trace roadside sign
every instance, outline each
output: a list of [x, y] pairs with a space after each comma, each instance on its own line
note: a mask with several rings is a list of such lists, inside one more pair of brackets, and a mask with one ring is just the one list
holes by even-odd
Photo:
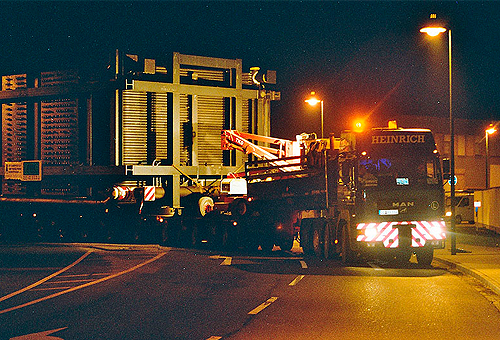
[[5, 179], [16, 179], [20, 180], [22, 176], [22, 171], [23, 169], [22, 162], [5, 162]]
[[[457, 177], [455, 174], [454, 179], [454, 185], [458, 184], [457, 183]], [[449, 179], [448, 182], [449, 185], [451, 185], [451, 179]]]
[[29, 161], [11, 162], [5, 162], [5, 179], [12, 179], [24, 181], [41, 181], [42, 175], [42, 160], [30, 160]]

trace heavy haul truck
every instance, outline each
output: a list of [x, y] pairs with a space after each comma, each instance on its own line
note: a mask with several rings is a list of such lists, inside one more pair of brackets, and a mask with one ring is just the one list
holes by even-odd
[[[444, 201], [443, 177], [439, 155], [431, 131], [427, 129], [399, 129], [394, 121], [388, 127], [376, 128], [363, 132], [344, 132], [340, 138], [318, 139], [313, 135], [301, 135], [296, 140], [300, 151], [284, 153], [286, 157], [260, 156], [262, 160], [247, 162], [245, 172], [248, 187], [246, 196], [238, 198], [240, 209], [231, 216], [242, 231], [255, 234], [251, 242], [267, 249], [277, 244], [284, 250], [290, 249], [297, 232], [300, 238], [300, 244], [306, 254], [328, 257], [338, 255], [346, 262], [353, 261], [358, 255], [375, 256], [407, 262], [414, 252], [419, 263], [428, 265], [432, 262], [434, 249], [445, 247]], [[248, 146], [251, 142], [242, 137], [235, 138], [233, 133], [223, 133], [223, 146], [254, 153], [254, 149]]]
[[152, 59], [119, 51], [110, 53], [109, 63], [94, 67], [95, 61], [89, 61], [88, 65], [74, 65], [75, 69], [51, 71], [31, 70], [19, 74], [3, 75], [0, 99], [2, 111], [1, 127], [2, 148], [1, 152], [0, 241], [69, 240], [128, 241], [143, 237], [153, 241], [193, 244], [199, 240], [196, 225], [211, 207], [221, 180], [244, 164], [245, 155], [220, 149], [220, 130], [233, 129], [264, 135], [269, 134], [271, 101], [279, 99], [280, 93], [274, 90], [275, 72], [253, 68], [244, 73], [242, 60], [187, 55], [176, 52], [169, 56]]

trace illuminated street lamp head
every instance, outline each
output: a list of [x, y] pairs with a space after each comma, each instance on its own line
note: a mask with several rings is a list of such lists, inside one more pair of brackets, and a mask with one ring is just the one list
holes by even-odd
[[447, 32], [446, 31], [447, 29], [443, 27], [425, 27], [421, 29], [420, 28], [420, 32], [425, 33], [432, 37], [439, 35], [441, 33]]
[[497, 131], [495, 127], [494, 128], [493, 124], [490, 124], [487, 130], [486, 131], [487, 134], [490, 135], [496, 132]]
[[314, 106], [321, 102], [321, 100], [316, 97], [316, 93], [314, 92], [315, 91], [311, 92], [311, 97], [309, 99], [305, 100], [305, 102], [312, 106]]
[[447, 30], [444, 26], [443, 28], [443, 23], [437, 21], [437, 15], [433, 12], [430, 16], [430, 20], [428, 25], [427, 26], [420, 29], [420, 33], [425, 33], [430, 36], [434, 37], [438, 35], [447, 31]]

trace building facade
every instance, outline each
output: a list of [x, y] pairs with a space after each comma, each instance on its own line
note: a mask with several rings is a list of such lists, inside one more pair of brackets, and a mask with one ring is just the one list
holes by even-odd
[[[491, 122], [495, 125], [497, 122], [482, 120], [469, 120], [456, 118], [454, 122], [455, 166], [455, 174], [457, 178], [456, 190], [480, 190], [486, 188], [486, 130]], [[448, 118], [440, 117], [418, 116], [406, 115], [399, 117], [398, 122], [399, 126], [407, 128], [415, 127], [431, 129], [434, 133], [435, 138], [438, 149], [443, 158], [450, 158], [450, 127]], [[489, 136], [488, 146], [489, 176], [489, 187], [500, 187], [500, 133], [497, 132]], [[499, 129], [498, 123], [496, 128]]]

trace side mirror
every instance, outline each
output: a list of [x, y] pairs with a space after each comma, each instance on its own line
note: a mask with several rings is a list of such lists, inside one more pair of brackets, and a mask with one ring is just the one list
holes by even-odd
[[451, 166], [450, 159], [448, 158], [444, 158], [442, 162], [443, 173], [443, 177], [445, 180], [449, 180], [451, 177]]

